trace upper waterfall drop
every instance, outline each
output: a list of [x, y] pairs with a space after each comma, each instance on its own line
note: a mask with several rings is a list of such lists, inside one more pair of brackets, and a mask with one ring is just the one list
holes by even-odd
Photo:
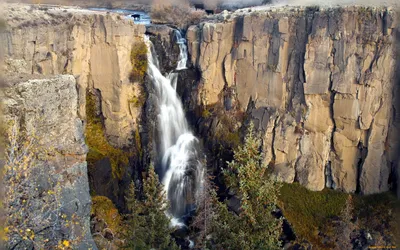
[[182, 33], [177, 30], [175, 30], [175, 33], [180, 50], [179, 61], [178, 60], [177, 70], [182, 70], [187, 68], [188, 52], [187, 50], [186, 39], [182, 37]]
[[[158, 113], [157, 117], [159, 137], [158, 153], [159, 163], [159, 174], [165, 189], [166, 195], [170, 203], [169, 215], [172, 219], [172, 224], [177, 225], [184, 225], [182, 219], [193, 209], [197, 194], [202, 187], [203, 169], [198, 150], [198, 140], [192, 133], [189, 128], [181, 102], [176, 91], [178, 78], [178, 72], [172, 72], [165, 76], [161, 73], [159, 63], [156, 52], [153, 45], [148, 37], [146, 37], [146, 43], [148, 47], [148, 74], [154, 86], [157, 101]], [[186, 41], [177, 29], [175, 33], [180, 50], [179, 59], [176, 70], [186, 69], [187, 57], [188, 59]]]

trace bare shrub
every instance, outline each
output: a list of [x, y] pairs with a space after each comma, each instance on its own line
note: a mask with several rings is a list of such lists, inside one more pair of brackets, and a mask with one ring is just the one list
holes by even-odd
[[75, 225], [79, 224], [76, 216], [68, 216], [63, 213], [63, 206], [60, 200], [61, 185], [57, 185], [57, 181], [49, 170], [45, 158], [49, 151], [39, 147], [34, 135], [28, 134], [21, 129], [16, 118], [10, 122], [5, 134], [6, 142], [6, 150], [4, 171], [5, 195], [3, 202], [6, 216], [5, 229], [7, 245], [8, 249], [69, 249], [80, 241], [80, 237], [76, 237], [74, 241], [69, 240], [68, 231], [73, 230]]
[[169, 1], [155, 0], [152, 5], [151, 12], [151, 17], [154, 23], [164, 23], [171, 24], [175, 25], [180, 28], [185, 28], [191, 25], [199, 23], [204, 16], [205, 16], [205, 12], [203, 10], [199, 10], [192, 8], [188, 2], [184, 0], [180, 1]]
[[357, 223], [353, 221], [354, 213], [353, 215], [354, 207], [353, 200], [351, 195], [348, 195], [345, 205], [341, 213], [340, 219], [336, 224], [334, 240], [335, 246], [334, 250], [335, 249], [353, 249], [353, 244], [352, 246], [351, 239], [352, 233], [356, 230], [357, 226]]
[[196, 215], [193, 220], [190, 226], [192, 230], [196, 245], [197, 249], [206, 249], [209, 247], [211, 238], [213, 221], [217, 219], [218, 200], [217, 193], [218, 188], [213, 182], [214, 176], [209, 175], [205, 174], [202, 188], [196, 201], [197, 208]]

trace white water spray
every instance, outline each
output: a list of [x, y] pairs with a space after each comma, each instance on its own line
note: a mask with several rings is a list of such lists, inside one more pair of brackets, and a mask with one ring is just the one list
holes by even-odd
[[[188, 126], [182, 104], [176, 92], [178, 76], [178, 72], [172, 72], [165, 77], [160, 71], [159, 64], [156, 53], [152, 44], [148, 38], [145, 39], [149, 49], [148, 58], [148, 74], [152, 81], [156, 92], [158, 111], [159, 151], [161, 170], [160, 176], [168, 199], [170, 203], [170, 208], [168, 212], [173, 225], [184, 225], [182, 219], [193, 209], [197, 194], [202, 184], [202, 177], [203, 167], [199, 159], [197, 149], [198, 139], [191, 132]], [[177, 42], [180, 48], [180, 54], [176, 71], [186, 69], [187, 59], [187, 51], [186, 42], [179, 31], [176, 31]]]

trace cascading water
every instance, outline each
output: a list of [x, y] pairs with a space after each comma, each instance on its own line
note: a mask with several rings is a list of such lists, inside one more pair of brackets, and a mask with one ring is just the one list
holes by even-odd
[[[168, 214], [171, 218], [173, 225], [184, 225], [182, 219], [192, 210], [195, 203], [196, 197], [202, 186], [203, 167], [199, 159], [198, 150], [198, 140], [190, 131], [181, 102], [176, 91], [178, 76], [178, 72], [172, 72], [164, 77], [160, 71], [156, 52], [150, 40], [146, 37], [146, 42], [148, 46], [148, 75], [151, 79], [154, 85], [157, 99], [158, 112], [158, 123], [159, 139], [158, 152], [160, 160], [159, 173], [161, 179], [164, 186], [167, 197], [170, 203]], [[180, 49], [180, 53], [179, 60], [176, 71], [186, 69], [187, 57], [187, 51], [186, 42], [179, 31], [175, 31], [176, 39]]]
[[183, 38], [181, 33], [179, 31], [175, 31], [176, 36], [178, 45], [179, 45], [180, 51], [179, 59], [177, 67], [177, 70], [187, 69], [186, 68], [188, 56], [186, 42], [185, 38]]

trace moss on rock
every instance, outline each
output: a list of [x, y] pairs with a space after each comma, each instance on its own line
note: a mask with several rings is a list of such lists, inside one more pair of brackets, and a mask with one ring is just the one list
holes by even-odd
[[96, 217], [102, 220], [106, 223], [108, 228], [111, 229], [114, 234], [122, 232], [122, 218], [117, 209], [111, 200], [106, 197], [102, 196], [96, 196], [92, 197], [92, 202], [91, 215]]
[[88, 93], [86, 100], [86, 108], [87, 122], [85, 134], [86, 136], [86, 142], [89, 147], [89, 152], [87, 156], [87, 161], [90, 166], [92, 166], [97, 162], [105, 158], [109, 158], [111, 165], [113, 177], [116, 178], [121, 179], [125, 172], [125, 167], [129, 164], [129, 160], [131, 153], [115, 147], [109, 144], [106, 138], [102, 122], [101, 117], [96, 115], [96, 110], [95, 98], [92, 94]]
[[147, 95], [145, 90], [144, 89], [142, 85], [139, 85], [139, 91], [137, 95], [135, 94], [131, 96], [128, 100], [128, 103], [133, 105], [135, 108], [139, 108], [143, 107], [147, 99]]
[[140, 81], [138, 82], [142, 81], [146, 73], [148, 65], [147, 57], [147, 53], [148, 51], [147, 46], [143, 40], [140, 41], [135, 43], [134, 43], [131, 50], [130, 59], [131, 59], [132, 69], [130, 77], [131, 82]]

